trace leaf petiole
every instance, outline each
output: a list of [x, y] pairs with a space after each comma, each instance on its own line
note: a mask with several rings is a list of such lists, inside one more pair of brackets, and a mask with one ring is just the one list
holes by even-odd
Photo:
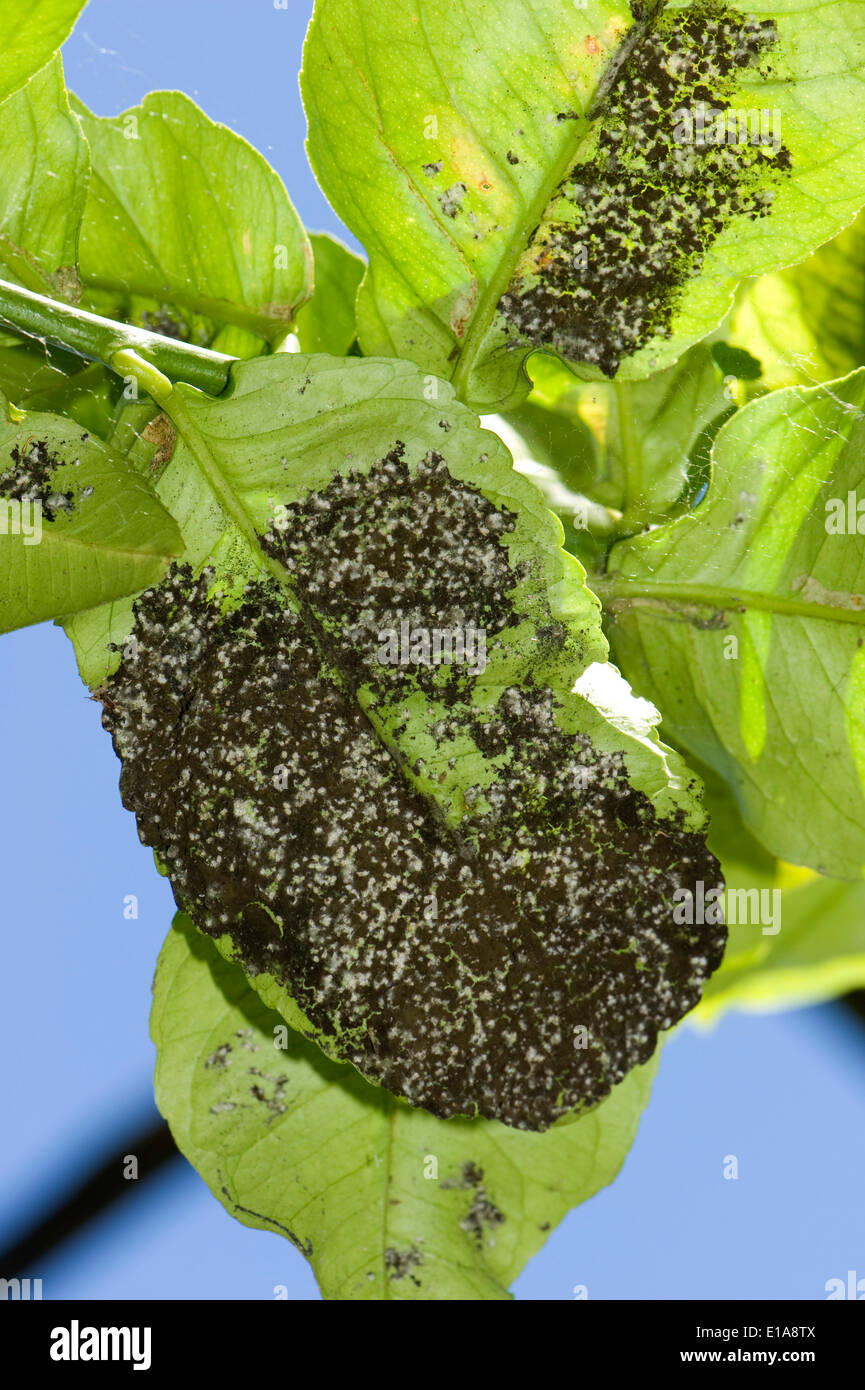
[[150, 362], [141, 357], [139, 353], [130, 347], [123, 347], [113, 353], [107, 365], [120, 375], [133, 380], [159, 405], [165, 407], [172, 393], [173, 383]]

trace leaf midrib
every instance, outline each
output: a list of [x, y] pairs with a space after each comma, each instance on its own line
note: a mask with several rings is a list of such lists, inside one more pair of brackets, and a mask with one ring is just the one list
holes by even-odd
[[507, 242], [498, 268], [481, 295], [467, 332], [451, 381], [460, 400], [467, 400], [467, 385], [481, 346], [490, 329], [498, 303], [511, 281], [518, 261], [530, 244], [532, 232], [542, 221], [544, 212], [551, 202], [556, 190], [576, 161], [602, 105], [643, 34], [648, 32], [656, 16], [665, 6], [667, 0], [654, 0], [644, 17], [632, 24], [600, 74], [594, 95], [574, 128], [575, 139], [566, 142], [559, 158], [527, 208], [525, 217], [518, 225]]
[[[319, 651], [326, 660], [330, 646], [327, 635], [308, 601], [293, 583], [287, 570], [261, 546], [259, 533], [242, 496], [222, 471], [217, 452], [211, 448], [210, 436], [196, 424], [194, 409], [189, 409], [181, 391], [175, 388], [159, 403], [174, 425], [208, 488], [228, 521], [237, 527], [259, 567], [297, 600], [302, 618], [309, 629]], [[338, 673], [343, 690], [370, 725], [377, 742], [389, 755], [409, 785], [414, 785], [408, 773], [408, 760], [400, 749], [386, 742], [339, 664], [331, 659], [330, 664]], [[447, 824], [438, 802], [429, 796], [423, 796], [431, 814], [449, 835], [456, 848], [466, 855], [465, 845], [455, 828]], [[306, 426], [321, 441], [323, 422], [315, 419]], [[343, 430], [346, 406], [337, 418], [339, 431]], [[369, 401], [359, 401], [356, 408], [369, 408]]]
[[606, 607], [615, 608], [634, 606], [685, 607], [697, 605], [718, 610], [736, 609], [740, 611], [750, 609], [770, 612], [776, 616], [823, 620], [865, 625], [865, 604], [859, 609], [804, 602], [745, 589], [727, 589], [710, 585], [665, 583], [653, 584], [613, 578], [607, 582], [597, 581], [593, 584]]
[[[485, 879], [488, 867], [478, 863], [472, 850], [456, 826], [449, 823], [438, 800], [417, 786], [410, 773], [410, 761], [400, 745], [386, 740], [333, 650], [330, 638], [308, 598], [296, 586], [287, 570], [262, 547], [252, 514], [234, 480], [223, 473], [218, 450], [213, 444], [220, 442], [196, 423], [194, 406], [190, 410], [185, 393], [191, 388], [176, 387], [158, 402], [175, 426], [204, 482], [215, 498], [227, 520], [240, 531], [262, 571], [268, 574], [298, 602], [299, 612], [318, 651], [337, 676], [341, 689], [369, 725], [377, 744], [386, 752], [405, 781], [422, 799], [429, 815], [447, 836], [456, 851]], [[333, 415], [337, 434], [345, 430], [345, 414], [352, 409], [369, 410], [370, 400], [361, 400]], [[320, 443], [325, 423], [319, 416], [303, 427]], [[538, 931], [533, 928], [533, 936], [539, 940]], [[377, 406], [378, 396], [371, 404]]]

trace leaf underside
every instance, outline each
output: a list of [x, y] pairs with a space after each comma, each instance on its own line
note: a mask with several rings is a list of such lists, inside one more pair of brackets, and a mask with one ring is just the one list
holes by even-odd
[[609, 632], [615, 656], [638, 691], [663, 701], [666, 732], [691, 754], [715, 769], [732, 787], [746, 822], [776, 856], [839, 877], [859, 879], [865, 870], [865, 654], [865, 554], [862, 543], [865, 522], [856, 507], [863, 481], [865, 370], [828, 387], [781, 389], [749, 404], [722, 428], [713, 447], [713, 482], [705, 502], [673, 524], [614, 546], [610, 556], [611, 598]]
[[456, 383], [463, 398], [481, 409], [515, 406], [530, 389], [522, 367], [533, 349], [558, 352], [581, 376], [641, 379], [669, 366], [724, 319], [737, 281], [802, 259], [852, 220], [862, 200], [862, 11], [848, 0], [808, 0], [755, 10], [704, 0], [685, 6], [641, 5], [636, 21], [624, 0], [520, 0], [503, 10], [489, 0], [420, 0], [408, 9], [398, 0], [318, 0], [306, 46], [302, 89], [309, 119], [311, 160], [329, 199], [368, 250], [371, 262], [358, 296], [359, 339], [364, 352], [399, 354]]
[[[693, 782], [651, 734], [651, 719], [630, 709], [616, 672], [606, 704], [573, 686], [605, 653], [596, 604], [582, 587], [580, 566], [559, 549], [561, 531], [530, 485], [514, 473], [501, 446], [452, 400], [426, 403], [420, 374], [392, 363], [285, 356], [238, 366], [233, 396], [216, 402], [178, 387], [180, 443], [169, 469], [189, 468], [189, 438], [244, 494], [272, 573], [247, 585], [229, 613], [211, 596], [221, 580], [211, 565], [197, 579], [186, 567], [137, 602], [132, 648], [106, 686], [105, 719], [123, 763], [121, 793], [172, 878], [178, 904], [246, 968], [264, 1000], [367, 1076], [439, 1115], [480, 1113], [535, 1130], [596, 1101], [654, 1049], [657, 1035], [693, 1005], [723, 950], [723, 925], [683, 926], [674, 921], [675, 892], [696, 882], [717, 883], [717, 864], [705, 848]], [[471, 659], [434, 660], [436, 635], [475, 643]]]
[[615, 1177], [631, 1144], [649, 1092], [657, 1063], [635, 1069], [604, 1103], [587, 1116], [538, 1136], [485, 1120], [442, 1120], [410, 1107], [323, 1056], [319, 1049], [285, 1027], [254, 993], [240, 968], [225, 961], [180, 913], [163, 949], [155, 978], [152, 1035], [157, 1045], [156, 1095], [178, 1145], [231, 1215], [246, 1225], [283, 1236], [309, 1259], [325, 1299], [416, 1301], [506, 1299], [508, 1286], [570, 1208], [586, 1200]]
[[162, 579], [171, 560], [182, 554], [183, 542], [175, 521], [142, 480], [126, 464], [99, 441], [62, 416], [36, 413], [0, 423], [0, 632], [85, 609], [137, 591]]

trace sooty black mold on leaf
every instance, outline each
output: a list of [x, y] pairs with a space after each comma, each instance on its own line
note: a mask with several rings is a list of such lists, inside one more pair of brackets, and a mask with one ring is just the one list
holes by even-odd
[[406, 1250], [401, 1251], [392, 1246], [384, 1251], [384, 1263], [391, 1279], [396, 1280], [408, 1277], [420, 1288], [421, 1282], [415, 1275], [414, 1270], [422, 1266], [424, 1261], [423, 1255], [415, 1245]]
[[499, 1208], [489, 1199], [483, 1185], [479, 1185], [476, 1190], [469, 1210], [460, 1223], [461, 1228], [479, 1244], [487, 1241], [494, 1245], [495, 1239], [489, 1234], [498, 1226], [504, 1223], [506, 1218]]
[[[441, 1116], [483, 1114], [519, 1128], [542, 1129], [566, 1113], [594, 1104], [655, 1048], [657, 1035], [695, 1004], [724, 947], [723, 925], [677, 925], [673, 893], [698, 881], [716, 885], [719, 868], [699, 835], [686, 831], [630, 784], [624, 759], [559, 726], [557, 697], [538, 672], [514, 685], [497, 661], [526, 624], [519, 587], [529, 571], [508, 552], [515, 516], [451, 474], [441, 454], [410, 460], [400, 443], [367, 471], [336, 475], [326, 487], [290, 504], [263, 543], [288, 576], [292, 600], [274, 579], [253, 583], [230, 613], [207, 596], [214, 576], [180, 569], [137, 601], [134, 649], [108, 683], [103, 718], [122, 761], [121, 796], [170, 874], [176, 898], [202, 931], [230, 940], [250, 976], [267, 971], [296, 999], [326, 1050], [397, 1094]], [[381, 634], [406, 626], [469, 625], [484, 631], [493, 669], [381, 662]], [[461, 814], [455, 821], [412, 780], [436, 757], [434, 782], [461, 777]], [[536, 641], [540, 659], [569, 651], [564, 627], [552, 621]], [[430, 707], [426, 756], [400, 755]], [[379, 735], [392, 714], [394, 746]]]
[[439, 202], [443, 212], [448, 217], [453, 219], [462, 211], [463, 199], [467, 191], [467, 187], [463, 182], [458, 182], [439, 195]]
[[[75, 510], [77, 490], [58, 487], [54, 480], [57, 470], [66, 466], [67, 460], [49, 449], [46, 441], [30, 440], [21, 448], [16, 444], [10, 451], [11, 467], [0, 471], [0, 495], [12, 500], [40, 504], [43, 521], [53, 522], [59, 512], [70, 514]], [[80, 496], [91, 495], [93, 487], [81, 491]], [[72, 459], [71, 464], [77, 466], [79, 459]]]
[[485, 1240], [493, 1244], [495, 1243], [489, 1232], [506, 1221], [504, 1213], [490, 1199], [484, 1185], [484, 1170], [472, 1161], [466, 1161], [461, 1166], [459, 1176], [442, 1180], [439, 1185], [444, 1190], [461, 1188], [474, 1191], [471, 1204], [460, 1222], [461, 1229], [480, 1244]]
[[155, 311], [145, 310], [141, 315], [142, 326], [155, 333], [182, 341], [189, 341], [191, 337], [190, 328], [186, 321], [180, 317], [176, 317], [167, 306], [163, 305]]
[[597, 132], [591, 156], [576, 163], [558, 189], [544, 222], [499, 306], [514, 341], [553, 348], [570, 361], [589, 363], [614, 377], [622, 361], [659, 336], [667, 336], [684, 284], [699, 272], [707, 249], [736, 217], [757, 219], [769, 214], [778, 182], [792, 164], [775, 126], [775, 112], [761, 109], [760, 85], [749, 86], [744, 97], [740, 80], [767, 70], [778, 35], [773, 21], [753, 19], [717, 0], [700, 0], [686, 10], [666, 11], [641, 26], [597, 111]]

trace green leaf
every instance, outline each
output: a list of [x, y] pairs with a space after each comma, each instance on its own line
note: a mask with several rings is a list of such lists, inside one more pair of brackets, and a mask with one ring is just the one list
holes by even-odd
[[364, 262], [336, 239], [326, 234], [314, 233], [309, 236], [314, 258], [314, 291], [310, 300], [297, 313], [297, 332], [303, 352], [330, 353], [340, 357], [347, 354], [356, 338], [354, 303], [364, 269]]
[[0, 144], [4, 151], [3, 179], [0, 188], [0, 264], [5, 275], [40, 293], [76, 298], [78, 291], [77, 269], [78, 235], [85, 200], [89, 168], [89, 154], [79, 123], [70, 110], [59, 56], [34, 76], [21, 90], [0, 105]]
[[[502, 421], [521, 442], [521, 456], [531, 458], [554, 471], [564, 487], [583, 494], [588, 488], [596, 495], [606, 496], [599, 474], [596, 437], [580, 413], [583, 400], [580, 383], [564, 368], [552, 359], [537, 357], [536, 361], [541, 362], [568, 378], [568, 383], [579, 389], [555, 394], [554, 400], [537, 389], [527, 402], [507, 414], [481, 417], [483, 421]], [[593, 385], [587, 389], [594, 393], [597, 388]], [[486, 425], [497, 430], [499, 425]], [[507, 442], [513, 452], [509, 438]]]
[[[786, 0], [755, 15], [708, 0], [687, 4], [642, 3], [636, 23], [625, 0], [516, 0], [505, 8], [487, 0], [318, 0], [305, 49], [302, 80], [312, 164], [332, 205], [365, 246], [371, 261], [357, 300], [361, 349], [403, 356], [454, 382], [462, 398], [486, 410], [513, 407], [529, 390], [522, 367], [532, 348], [554, 349], [583, 375], [639, 379], [668, 367], [725, 318], [737, 281], [800, 260], [849, 222], [865, 198], [862, 158], [865, 112], [861, 99], [865, 13], [856, 0]], [[700, 137], [707, 98], [713, 116]]]
[[285, 1028], [279, 1015], [265, 1009], [238, 967], [227, 964], [180, 913], [161, 953], [154, 986], [152, 1035], [157, 1047], [156, 1096], [178, 1145], [228, 1211], [245, 1225], [285, 1235], [309, 1259], [325, 1298], [341, 1300], [502, 1300], [516, 1275], [570, 1208], [586, 1200], [615, 1177], [629, 1148], [648, 1098], [656, 1063], [636, 1069], [608, 1100], [580, 1120], [540, 1135], [517, 1132], [493, 1121], [438, 1120], [365, 1083], [351, 1068], [328, 1062], [315, 1046]]
[[601, 568], [616, 523], [610, 510], [583, 491], [584, 487], [591, 489], [596, 454], [595, 441], [588, 427], [580, 418], [548, 410], [530, 401], [507, 416], [493, 415], [482, 417], [483, 425], [497, 434], [508, 447], [518, 471], [533, 481], [543, 494], [550, 508], [562, 522], [565, 549], [578, 558], [587, 570]]
[[30, 411], [68, 415], [85, 429], [104, 439], [110, 429], [118, 388], [116, 377], [99, 363], [85, 361], [72, 353], [26, 339], [12, 346], [0, 346], [0, 391], [18, 407]]
[[777, 857], [842, 878], [861, 878], [865, 864], [865, 733], [863, 693], [865, 670], [865, 550], [857, 526], [865, 533], [865, 486], [863, 482], [865, 370], [825, 389], [786, 389], [752, 402], [722, 429], [713, 448], [714, 479], [707, 500], [689, 516], [613, 548], [602, 594], [612, 614], [610, 634], [615, 657], [638, 691], [663, 703], [665, 732], [688, 752], [716, 770], [733, 789], [746, 824]]
[[0, 17], [0, 101], [11, 95], [43, 67], [66, 40], [87, 0], [4, 0]]
[[[311, 288], [312, 269], [310, 245], [282, 183], [267, 163], [242, 137], [211, 121], [186, 95], [159, 91], [148, 95], [142, 104], [114, 118], [98, 118], [76, 103], [92, 153], [93, 171], [81, 237], [81, 272], [90, 306], [109, 317], [124, 318], [176, 337], [210, 343], [221, 324], [272, 342], [284, 337]], [[217, 340], [216, 347], [237, 353], [236, 345]]]
[[[100, 422], [100, 433], [112, 451], [123, 456], [125, 463], [147, 480], [150, 487], [158, 491], [159, 478], [176, 445], [176, 434], [167, 418], [149, 396], [127, 398], [125, 392], [119, 400], [114, 399], [108, 419], [103, 412]], [[119, 664], [120, 654], [134, 626], [134, 594], [126, 598], [95, 607], [66, 618], [61, 624], [73, 645], [81, 679], [93, 689], [99, 687]]]
[[[708, 455], [715, 433], [735, 409], [735, 391], [717, 360], [718, 343], [711, 347], [700, 344], [689, 350], [675, 366], [639, 382], [579, 382], [565, 366], [550, 358], [534, 357], [530, 369], [536, 385], [532, 397], [551, 421], [561, 414], [590, 434], [592, 462], [580, 482], [594, 498], [623, 513], [633, 529], [665, 520], [670, 512], [690, 506], [708, 481]], [[559, 469], [569, 469], [565, 445], [559, 456]], [[518, 429], [521, 412], [514, 417]]]
[[724, 902], [729, 938], [721, 966], [708, 983], [699, 1005], [687, 1018], [697, 1028], [711, 1025], [730, 1008], [752, 1011], [780, 1010], [833, 998], [865, 984], [865, 886], [816, 876], [812, 871], [783, 863], [767, 852], [745, 827], [728, 786], [710, 769], [696, 765], [703, 779], [711, 821], [708, 844], [721, 863], [726, 888]]
[[[703, 764], [697, 763], [696, 767], [703, 781], [706, 804], [710, 817], [710, 827], [707, 841], [721, 863], [726, 888], [773, 888], [779, 884], [782, 873], [786, 876], [810, 877], [812, 871], [784, 865], [760, 843], [744, 823], [731, 790], [719, 775]], [[724, 960], [725, 966], [743, 947], [740, 927], [734, 923], [729, 928], [729, 937]]]
[[560, 549], [561, 529], [529, 482], [515, 473], [503, 445], [441, 383], [430, 400], [428, 382], [413, 365], [390, 360], [280, 354], [235, 366], [229, 392], [216, 400], [167, 381], [159, 402], [176, 430], [177, 445], [155, 486], [183, 530], [188, 560], [202, 575], [180, 572], [136, 604], [135, 643], [108, 683], [104, 718], [122, 758], [121, 793], [171, 877], [178, 903], [246, 969], [264, 1001], [372, 1079], [441, 1115], [480, 1112], [522, 1128], [543, 1128], [559, 1116], [595, 1102], [655, 1048], [657, 1034], [693, 1005], [723, 946], [723, 926], [711, 919], [696, 930], [676, 926], [673, 895], [693, 877], [715, 885], [718, 866], [704, 848], [697, 783], [654, 736], [655, 709], [635, 701], [606, 657], [597, 601], [584, 587], [581, 565]]
[[[767, 935], [762, 935], [760, 926], [732, 926], [730, 957], [709, 983], [699, 1006], [688, 1018], [697, 1026], [713, 1023], [729, 1008], [760, 1012], [798, 1007], [831, 999], [865, 986], [865, 884], [815, 877], [802, 884], [758, 889], [752, 883], [740, 888], [739, 893], [777, 893], [772, 909], [776, 919]], [[743, 937], [748, 933], [749, 942], [735, 945], [738, 933]]]
[[171, 560], [183, 552], [177, 526], [143, 481], [100, 443], [69, 420], [55, 415], [17, 415], [0, 425], [0, 628], [2, 632], [97, 605], [160, 581]]
[[757, 354], [763, 365], [763, 384], [771, 389], [788, 385], [810, 385], [844, 376], [865, 364], [865, 215], [861, 217], [802, 264], [758, 280], [739, 297], [730, 325], [732, 339]]

